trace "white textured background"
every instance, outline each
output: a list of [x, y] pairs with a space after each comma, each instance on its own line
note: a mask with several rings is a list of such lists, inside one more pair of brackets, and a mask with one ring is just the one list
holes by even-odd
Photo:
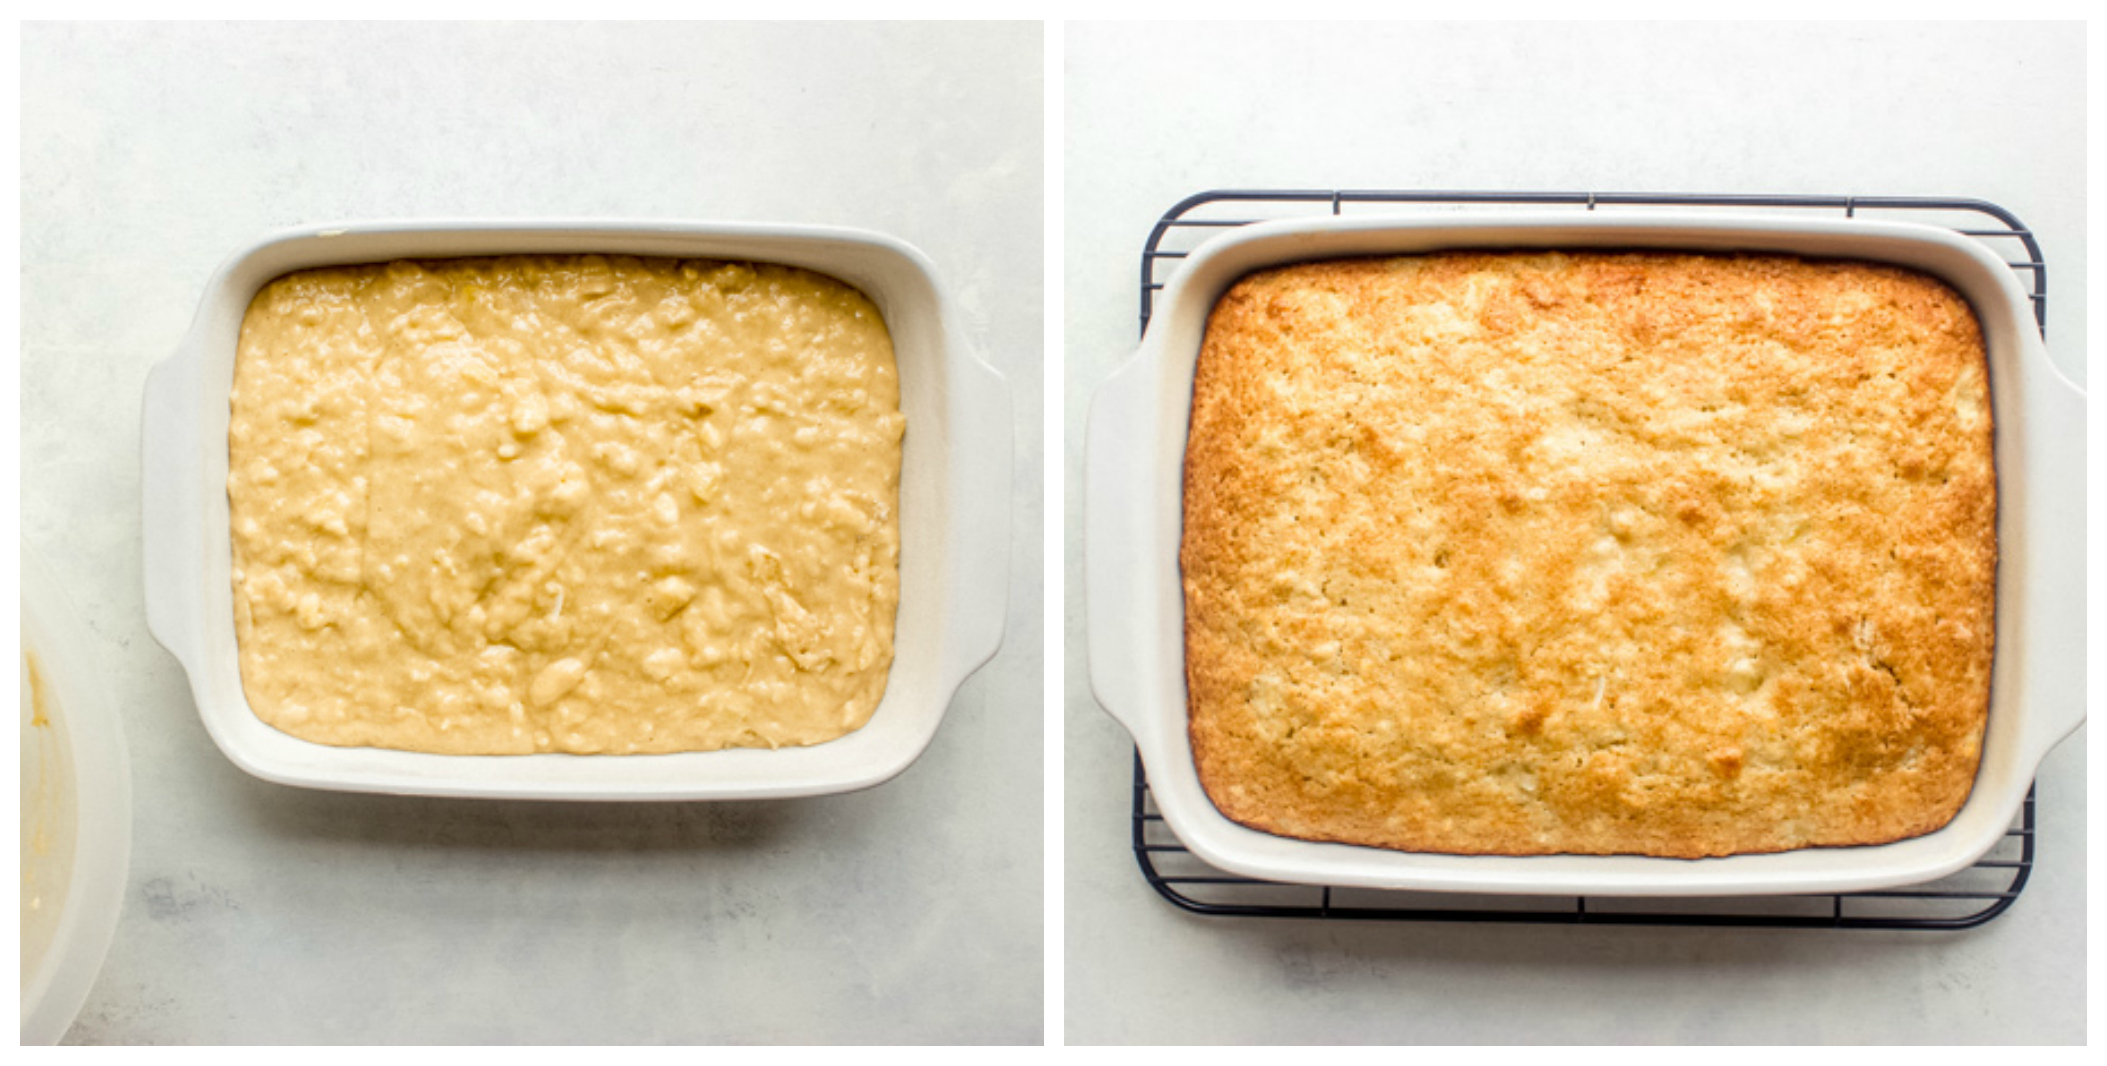
[[2084, 31], [2055, 25], [1737, 26], [1735, 25], [1071, 26], [1065, 40], [1066, 545], [1066, 1021], [1071, 1042], [1594, 1041], [2070, 1042], [2084, 1036], [2085, 732], [2060, 745], [2040, 772], [2040, 863], [2013, 910], [1977, 931], [1956, 934], [1351, 924], [1203, 919], [1176, 911], [1146, 887], [1127, 848], [1131, 742], [1091, 700], [1082, 648], [1078, 480], [1086, 403], [1095, 387], [1136, 346], [1138, 256], [1155, 218], [1188, 194], [1211, 188], [1380, 188], [1781, 193], [1969, 197], [2000, 203], [2036, 230], [2049, 268], [2050, 351], [2069, 377], [2084, 382]]
[[[131, 881], [114, 947], [69, 1041], [84, 1042], [1037, 1041], [1041, 1035], [1042, 377], [1042, 29], [1038, 26], [28, 26], [22, 32], [22, 536], [68, 586], [107, 654], [106, 675], [129, 732], [137, 809]], [[952, 289], [972, 341], [1010, 379], [1017, 428], [1009, 623], [1003, 653], [964, 686], [929, 752], [899, 779], [860, 795], [725, 805], [567, 805], [387, 798], [290, 790], [248, 778], [220, 755], [201, 727], [179, 667], [146, 634], [140, 578], [138, 410], [145, 373], [183, 335], [209, 272], [231, 251], [270, 229], [330, 219], [440, 215], [656, 217], [825, 223], [881, 230], [920, 246]]]

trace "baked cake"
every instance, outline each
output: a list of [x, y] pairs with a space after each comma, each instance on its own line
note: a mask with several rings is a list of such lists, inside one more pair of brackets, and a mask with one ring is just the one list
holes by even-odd
[[1942, 827], [1966, 800], [1977, 768], [1989, 697], [1997, 552], [1991, 410], [1981, 332], [1966, 302], [1935, 278], [1892, 266], [1763, 255], [1493, 253], [1311, 262], [1262, 271], [1239, 281], [1213, 308], [1198, 365], [1185, 473], [1183, 563], [1191, 740], [1200, 777], [1215, 806], [1238, 823], [1290, 837], [1442, 853], [1708, 856], [1895, 841]]

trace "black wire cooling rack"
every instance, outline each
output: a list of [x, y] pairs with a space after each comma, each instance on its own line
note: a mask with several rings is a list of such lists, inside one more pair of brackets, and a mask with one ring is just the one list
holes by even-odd
[[[1133, 851], [1150, 886], [1184, 910], [1209, 916], [1364, 920], [1954, 930], [1981, 925], [2008, 910], [2028, 881], [2034, 858], [2035, 796], [2030, 788], [2018, 820], [1991, 851], [1970, 868], [1934, 882], [1895, 890], [1804, 896], [1680, 898], [1477, 896], [1284, 884], [1234, 876], [1203, 863], [1179, 842], [1156, 809], [1138, 753], [1134, 762], [1131, 826]], [[2032, 300], [2038, 325], [2046, 329], [2046, 268], [2035, 237], [2013, 214], [1991, 203], [1965, 199], [1548, 192], [1223, 190], [1199, 193], [1170, 208], [1152, 229], [1141, 259], [1141, 324], [1145, 331], [1156, 295], [1196, 246], [1225, 229], [1263, 220], [1391, 211], [1398, 208], [1475, 215], [1519, 208], [1565, 207], [1580, 212], [1612, 210], [1627, 213], [1696, 207], [1762, 214], [1840, 213], [1846, 217], [1901, 219], [1944, 226], [1984, 243], [2008, 262]]]

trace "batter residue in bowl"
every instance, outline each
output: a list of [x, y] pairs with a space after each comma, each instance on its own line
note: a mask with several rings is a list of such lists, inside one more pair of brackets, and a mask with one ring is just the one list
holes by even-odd
[[49, 949], [57, 931], [61, 911], [70, 883], [73, 859], [74, 811], [70, 766], [42, 667], [34, 654], [25, 652], [23, 709], [29, 713], [22, 723], [21, 878], [22, 980], [27, 984]]

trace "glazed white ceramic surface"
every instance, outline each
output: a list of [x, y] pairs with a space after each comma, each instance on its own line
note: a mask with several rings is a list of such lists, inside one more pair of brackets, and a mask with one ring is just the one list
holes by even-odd
[[[580, 800], [713, 800], [818, 795], [875, 786], [904, 770], [928, 746], [959, 684], [1000, 645], [1006, 597], [1011, 419], [1003, 378], [973, 355], [928, 259], [904, 242], [869, 232], [809, 226], [598, 220], [418, 221], [318, 225], [271, 235], [237, 252], [214, 274], [185, 341], [148, 377], [143, 412], [145, 573], [149, 629], [183, 663], [206, 728], [226, 756], [252, 775], [295, 786], [383, 793]], [[240, 321], [254, 293], [279, 274], [317, 266], [391, 260], [524, 253], [613, 253], [776, 262], [828, 273], [858, 287], [877, 304], [893, 336], [907, 424], [901, 483], [901, 590], [893, 663], [883, 699], [865, 728], [833, 742], [798, 748], [623, 756], [452, 756], [313, 744], [274, 730], [252, 714], [241, 688], [233, 616], [227, 478], [228, 401]]]
[[[109, 949], [122, 908], [131, 851], [131, 783], [124, 729], [99, 672], [107, 668], [107, 649], [80, 620], [67, 593], [40, 562], [25, 551], [22, 563], [22, 650], [36, 661], [60, 759], [25, 751], [22, 786], [26, 817], [44, 817], [51, 838], [71, 843], [71, 867], [63, 872], [64, 890], [44, 900], [37, 915], [24, 914], [24, 924], [41, 923], [50, 937], [42, 955], [22, 973], [21, 1043], [55, 1045], [68, 1029], [87, 997]], [[47, 797], [56, 801], [48, 811], [33, 809]], [[46, 792], [46, 774], [56, 789]]]
[[[1667, 213], [1640, 217], [1518, 211], [1487, 219], [1447, 215], [1352, 216], [1259, 223], [1231, 230], [1196, 249], [1162, 294], [1138, 352], [1095, 393], [1089, 414], [1084, 477], [1084, 569], [1091, 685], [1098, 702], [1133, 734], [1166, 823], [1196, 855], [1224, 870], [1262, 879], [1347, 886], [1484, 893], [1692, 896], [1861, 891], [1929, 881], [1969, 866], [2010, 827], [2042, 757], [2084, 719], [2084, 396], [2054, 370], [2013, 269], [1976, 240], [1933, 226], [1866, 220]], [[1950, 824], [1926, 836], [1879, 846], [1813, 849], [1692, 861], [1631, 856], [1462, 856], [1409, 853], [1288, 839], [1243, 827], [1222, 816], [1205, 796], [1193, 765], [1186, 726], [1182, 596], [1178, 568], [1182, 466], [1194, 370], [1207, 313], [1230, 284], [1250, 271], [1291, 261], [1462, 248], [1607, 248], [1782, 252], [1885, 261], [1926, 271], [1946, 280], [1970, 302], [1984, 330], [1992, 384], [2000, 499], [1997, 634], [1989, 725], [1971, 797]]]

